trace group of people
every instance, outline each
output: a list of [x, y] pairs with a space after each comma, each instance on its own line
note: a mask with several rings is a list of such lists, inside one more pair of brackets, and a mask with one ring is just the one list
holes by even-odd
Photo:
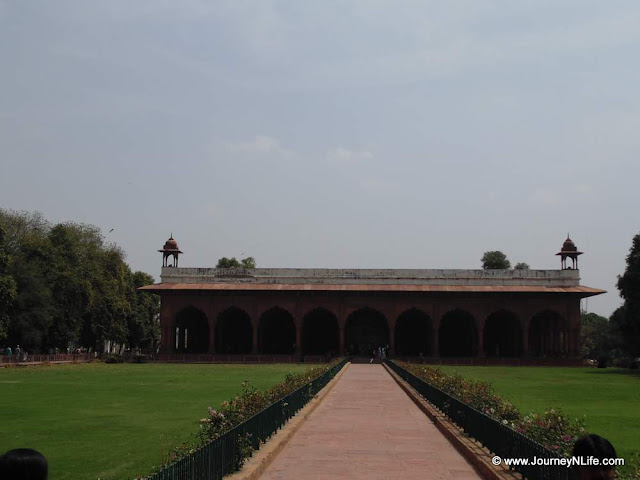
[[20, 345], [17, 345], [13, 351], [9, 345], [5, 350], [5, 354], [10, 362], [14, 357], [16, 361], [27, 361], [28, 355], [26, 350], [21, 349]]

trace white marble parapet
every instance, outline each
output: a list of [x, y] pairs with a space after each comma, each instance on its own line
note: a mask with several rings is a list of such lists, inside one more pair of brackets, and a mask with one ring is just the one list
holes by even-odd
[[162, 283], [190, 283], [195, 284], [218, 283], [303, 284], [367, 284], [410, 285], [466, 285], [470, 286], [485, 285], [537, 286], [562, 287], [578, 286], [580, 281], [579, 270], [483, 270], [461, 269], [319, 269], [274, 268], [240, 269], [186, 268], [162, 267], [161, 278]]

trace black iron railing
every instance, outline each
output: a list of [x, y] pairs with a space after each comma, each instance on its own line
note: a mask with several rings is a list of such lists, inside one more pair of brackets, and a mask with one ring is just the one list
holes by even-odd
[[243, 422], [209, 443], [197, 449], [192, 453], [163, 468], [156, 473], [148, 477], [147, 480], [220, 480], [223, 476], [235, 472], [240, 460], [244, 455], [242, 450], [250, 446], [254, 451], [283, 425], [316, 395], [343, 367], [348, 361], [344, 359], [329, 370], [307, 384], [282, 398], [254, 416]]
[[[437, 408], [470, 436], [479, 442], [495, 455], [505, 458], [527, 458], [531, 462], [534, 458], [541, 459], [557, 458], [559, 455], [547, 449], [543, 446], [518, 432], [461, 401], [424, 381], [398, 365], [394, 362], [387, 359], [385, 363], [423, 397]], [[569, 470], [566, 466], [558, 465], [521, 465], [512, 467], [526, 478], [539, 480], [564, 480], [568, 479]]]

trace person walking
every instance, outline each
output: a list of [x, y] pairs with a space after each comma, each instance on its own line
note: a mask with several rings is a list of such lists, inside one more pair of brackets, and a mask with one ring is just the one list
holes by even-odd
[[5, 352], [8, 360], [10, 363], [12, 356], [12, 351], [11, 347], [7, 347], [6, 352]]
[[19, 362], [21, 359], [21, 352], [20, 345], [17, 345], [15, 350], [16, 360], [17, 361]]

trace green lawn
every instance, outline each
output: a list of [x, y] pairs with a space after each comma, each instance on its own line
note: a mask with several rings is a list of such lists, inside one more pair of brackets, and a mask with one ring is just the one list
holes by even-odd
[[106, 364], [89, 364], [19, 368], [0, 368], [0, 452], [19, 447], [32, 447], [44, 453], [50, 464], [50, 480], [105, 479], [123, 479], [150, 472], [152, 467], [161, 463], [161, 452], [191, 438], [198, 428], [198, 420], [206, 416], [206, 409], [232, 397], [241, 390], [241, 383], [248, 379], [261, 390], [282, 380], [287, 372], [305, 370], [305, 365], [244, 365]]
[[587, 431], [609, 438], [621, 457], [628, 458], [629, 452], [640, 450], [640, 373], [636, 370], [584, 368], [542, 367], [468, 367], [446, 366], [442, 368], [448, 372], [456, 372], [468, 377], [490, 382], [496, 391], [515, 405], [525, 414], [534, 411], [540, 412], [550, 408], [560, 408], [572, 417], [585, 418]]

